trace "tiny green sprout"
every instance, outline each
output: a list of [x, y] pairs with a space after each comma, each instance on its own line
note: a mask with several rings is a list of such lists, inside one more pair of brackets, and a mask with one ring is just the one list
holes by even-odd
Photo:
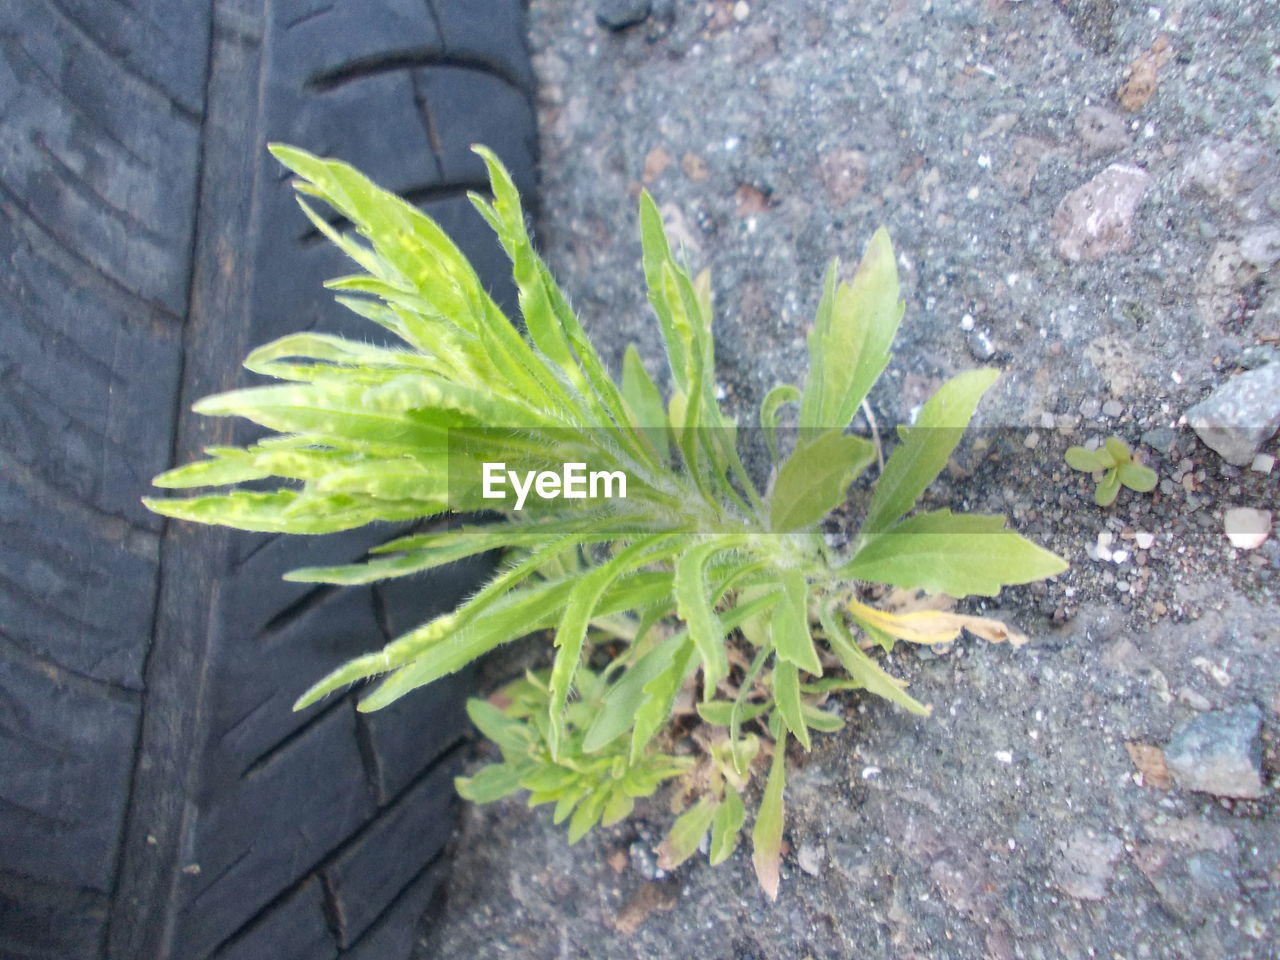
[[1080, 446], [1073, 446], [1066, 451], [1065, 459], [1069, 466], [1076, 470], [1095, 474], [1102, 473], [1095, 491], [1095, 504], [1104, 507], [1109, 506], [1116, 500], [1121, 484], [1138, 493], [1146, 493], [1154, 489], [1158, 477], [1153, 470], [1135, 461], [1130, 448], [1124, 441], [1115, 436], [1107, 437], [1102, 447], [1093, 450]]

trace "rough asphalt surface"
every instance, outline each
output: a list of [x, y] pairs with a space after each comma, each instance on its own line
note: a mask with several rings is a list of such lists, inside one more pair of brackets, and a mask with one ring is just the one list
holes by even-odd
[[[612, 363], [635, 340], [656, 372], [660, 346], [641, 283], [634, 200], [642, 184], [654, 194], [694, 269], [713, 268], [720, 373], [727, 404], [747, 423], [772, 383], [799, 382], [822, 269], [837, 254], [850, 270], [875, 226], [886, 225], [898, 252], [907, 309], [894, 363], [871, 397], [880, 425], [902, 421], [945, 377], [983, 363], [1005, 371], [980, 411], [979, 428], [929, 496], [933, 505], [1009, 514], [1015, 528], [1069, 558], [1073, 568], [1050, 584], [1006, 590], [997, 603], [968, 606], [1013, 622], [1032, 638], [1021, 650], [967, 639], [942, 654], [899, 647], [886, 661], [935, 712], [919, 719], [865, 695], [841, 700], [848, 727], [792, 759], [782, 893], [773, 904], [758, 891], [745, 848], [715, 870], [700, 857], [663, 876], [652, 853], [674, 816], [660, 793], [625, 823], [569, 846], [548, 813], [514, 799], [464, 814], [449, 891], [423, 928], [421, 957], [838, 958], [1280, 957], [1280, 660], [1280, 539], [1258, 540], [1278, 507], [1275, 429], [1280, 416], [1280, 10], [1273, 3], [830, 0], [719, 2], [534, 0], [530, 12], [543, 140], [542, 249]], [[1111, 509], [1092, 505], [1092, 479], [1065, 466], [1064, 449], [1112, 434], [1125, 438], [1161, 478], [1153, 494], [1124, 491]], [[545, 637], [489, 665], [494, 686], [545, 655]]]

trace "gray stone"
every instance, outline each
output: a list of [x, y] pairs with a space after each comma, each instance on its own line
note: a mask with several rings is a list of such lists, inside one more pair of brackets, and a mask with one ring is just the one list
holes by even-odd
[[1240, 250], [1245, 260], [1260, 272], [1267, 272], [1280, 257], [1280, 226], [1271, 225], [1254, 229], [1243, 236], [1240, 242]]
[[1101, 403], [1095, 398], [1091, 397], [1087, 397], [1080, 404], [1079, 411], [1082, 416], [1087, 419], [1093, 419], [1097, 417], [1101, 409]]
[[1164, 752], [1167, 767], [1181, 788], [1227, 797], [1254, 798], [1262, 796], [1260, 725], [1262, 713], [1256, 705], [1249, 704], [1242, 707], [1199, 714], [1178, 726]]
[[1061, 856], [1054, 862], [1053, 877], [1055, 885], [1066, 894], [1080, 900], [1101, 900], [1106, 896], [1107, 886], [1113, 872], [1113, 865], [1124, 849], [1121, 841], [1109, 835], [1097, 837], [1087, 830], [1079, 828], [1061, 847]]
[[1157, 427], [1144, 432], [1140, 438], [1142, 443], [1163, 454], [1168, 454], [1176, 439], [1176, 432], [1170, 427]]
[[1114, 419], [1120, 417], [1124, 411], [1124, 407], [1122, 403], [1116, 400], [1109, 400], [1101, 406], [1102, 412], [1104, 416]]
[[1204, 400], [1187, 411], [1186, 419], [1204, 443], [1219, 453], [1227, 462], [1240, 466], [1248, 465], [1261, 447], [1280, 427], [1280, 365], [1269, 364], [1232, 378], [1215, 390]]
[[649, 14], [651, 6], [649, 0], [597, 0], [595, 11], [597, 21], [606, 28], [617, 31], [643, 22]]
[[1095, 105], [1090, 105], [1081, 110], [1075, 117], [1074, 126], [1086, 157], [1095, 157], [1113, 153], [1129, 144], [1130, 136], [1124, 118], [1114, 111]]
[[1113, 164], [1085, 184], [1065, 196], [1055, 212], [1052, 223], [1059, 255], [1070, 261], [1096, 261], [1109, 254], [1128, 250], [1132, 244], [1132, 220], [1139, 204], [1152, 183], [1152, 177], [1144, 169], [1126, 164]]
[[1170, 855], [1160, 869], [1151, 873], [1149, 877], [1164, 906], [1187, 923], [1200, 924], [1220, 913], [1239, 897], [1240, 891], [1229, 865], [1217, 854], [1210, 852], [1198, 852], [1185, 857]]

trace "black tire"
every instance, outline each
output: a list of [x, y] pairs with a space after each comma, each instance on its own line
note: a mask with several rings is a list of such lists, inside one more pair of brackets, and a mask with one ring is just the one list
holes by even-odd
[[0, 957], [9, 958], [160, 960], [408, 957], [417, 920], [441, 880], [466, 677], [433, 686], [376, 715], [356, 714], [351, 694], [295, 715], [290, 702], [323, 672], [453, 603], [483, 575], [483, 563], [457, 567], [425, 581], [339, 591], [282, 582], [279, 574], [298, 565], [355, 560], [392, 528], [313, 538], [256, 536], [162, 521], [138, 504], [151, 476], [213, 444], [244, 439], [237, 425], [186, 414], [195, 398], [247, 382], [237, 365], [251, 346], [299, 328], [327, 329], [369, 339], [375, 331], [335, 306], [320, 284], [350, 267], [309, 232], [281, 169], [263, 149], [273, 139], [344, 158], [424, 207], [452, 233], [509, 310], [514, 306], [505, 260], [463, 193], [483, 186], [483, 167], [467, 146], [483, 141], [497, 150], [528, 197], [535, 193], [535, 135], [522, 0], [134, 0], [9, 0], [0, 6], [0, 635]]

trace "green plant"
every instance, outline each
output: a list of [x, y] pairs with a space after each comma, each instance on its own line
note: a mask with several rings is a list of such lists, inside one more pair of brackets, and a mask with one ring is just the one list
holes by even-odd
[[[501, 748], [503, 761], [459, 782], [460, 792], [480, 801], [530, 789], [532, 802], [553, 802], [575, 839], [599, 819], [613, 821], [670, 776], [679, 775], [694, 803], [673, 826], [662, 853], [669, 865], [690, 856], [709, 829], [713, 862], [729, 857], [747, 820], [744, 798], [758, 773], [765, 781], [752, 832], [755, 871], [769, 896], [777, 896], [788, 739], [810, 748], [811, 732], [836, 729], [841, 721], [821, 706], [836, 691], [862, 688], [917, 713], [928, 713], [864, 648], [951, 641], [965, 628], [991, 640], [1020, 639], [997, 621], [934, 610], [895, 614], [866, 603], [868, 583], [963, 597], [1055, 575], [1064, 561], [1004, 528], [1004, 518], [939, 510], [905, 517], [948, 459], [997, 371], [977, 370], [955, 376], [924, 404], [883, 467], [850, 550], [829, 549], [818, 526], [878, 453], [872, 442], [845, 432], [889, 358], [902, 312], [893, 250], [883, 229], [874, 235], [851, 283], [840, 283], [832, 263], [809, 340], [810, 372], [803, 387], [779, 386], [762, 403], [761, 420], [774, 469], [762, 490], [740, 458], [736, 425], [715, 402], [710, 279], [691, 276], [673, 257], [657, 208], [646, 193], [639, 204], [644, 273], [666, 348], [671, 387], [665, 399], [632, 347], [617, 385], [530, 242], [515, 185], [495, 157], [485, 149], [493, 198], [471, 197], [513, 262], [526, 336], [498, 309], [458, 250], [429, 218], [341, 163], [277, 145], [273, 154], [298, 175], [298, 192], [327, 201], [355, 230], [343, 233], [301, 201], [308, 218], [364, 270], [331, 282], [342, 303], [404, 341], [392, 348], [310, 333], [289, 336], [251, 352], [246, 367], [285, 382], [207, 397], [194, 408], [205, 415], [246, 417], [277, 433], [247, 448], [210, 448], [209, 458], [159, 476], [160, 487], [196, 487], [281, 478], [274, 490], [244, 489], [146, 503], [167, 516], [252, 530], [316, 533], [494, 505], [477, 494], [483, 464], [538, 466], [579, 461], [626, 473], [627, 498], [591, 501], [535, 498], [521, 511], [506, 508], [502, 522], [412, 533], [383, 544], [365, 563], [291, 572], [292, 580], [347, 584], [408, 575], [501, 546], [508, 555], [492, 579], [458, 608], [335, 670], [301, 695], [298, 709], [356, 681], [382, 677], [359, 707], [374, 710], [516, 638], [544, 628], [556, 631], [554, 664], [505, 690], [505, 708], [472, 702], [471, 717]], [[797, 408], [794, 447], [783, 457], [777, 417], [784, 403]], [[673, 714], [696, 722], [691, 740], [671, 725]]]
[[1073, 446], [1066, 451], [1065, 458], [1069, 466], [1076, 470], [1095, 474], [1097, 485], [1094, 498], [1097, 505], [1105, 507], [1111, 505], [1116, 499], [1121, 485], [1139, 493], [1150, 492], [1156, 486], [1157, 476], [1153, 470], [1135, 461], [1129, 446], [1118, 437], [1112, 436], [1107, 438], [1102, 446], [1093, 450], [1080, 446]]

